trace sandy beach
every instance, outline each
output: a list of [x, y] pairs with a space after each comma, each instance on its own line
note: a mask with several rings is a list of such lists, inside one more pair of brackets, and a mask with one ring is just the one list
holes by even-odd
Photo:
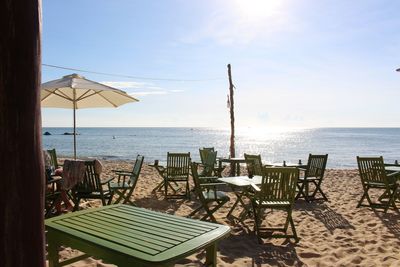
[[[246, 219], [243, 224], [225, 217], [236, 198], [233, 193], [228, 192], [231, 200], [216, 213], [216, 219], [220, 223], [230, 226], [232, 230], [231, 235], [219, 243], [218, 252], [218, 266], [400, 266], [400, 214], [391, 209], [387, 214], [367, 208], [355, 208], [362, 194], [361, 182], [357, 170], [345, 170], [331, 169], [326, 171], [324, 183], [322, 187], [328, 198], [328, 202], [317, 201], [310, 203], [300, 200], [296, 201], [293, 217], [300, 241], [296, 243], [283, 239], [264, 239], [264, 244], [259, 244], [253, 230], [253, 218]], [[198, 202], [192, 193], [191, 200], [166, 200], [161, 192], [152, 192], [152, 189], [162, 180], [155, 169], [145, 164], [142, 170], [134, 195], [134, 199], [137, 206], [179, 216], [186, 216], [197, 206]], [[104, 166], [102, 178], [106, 178], [112, 176], [111, 169], [131, 169], [133, 162], [127, 161], [103, 161]], [[195, 266], [202, 266], [206, 254], [202, 251], [181, 261], [176, 265]], [[98, 259], [89, 258], [67, 266], [115, 266]], [[81, 253], [73, 248], [63, 248], [60, 254], [62, 260]], [[82, 208], [89, 208], [101, 205], [99, 201], [91, 201], [80, 204]], [[274, 212], [269, 215], [269, 221], [278, 222], [282, 220], [279, 212]], [[237, 214], [242, 210], [238, 207], [233, 214]]]

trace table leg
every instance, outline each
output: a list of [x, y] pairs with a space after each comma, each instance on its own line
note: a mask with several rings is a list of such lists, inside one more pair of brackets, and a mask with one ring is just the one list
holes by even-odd
[[218, 177], [222, 177], [222, 170], [221, 172], [222, 168], [222, 161], [219, 160], [218, 163]]
[[48, 255], [49, 267], [56, 267], [60, 266], [59, 263], [59, 257], [58, 252], [59, 246], [55, 241], [50, 238], [48, 240]]
[[235, 165], [236, 171], [236, 176], [240, 176], [240, 163], [236, 163]]
[[217, 265], [217, 242], [214, 242], [213, 244], [206, 248], [206, 260], [205, 265], [207, 266], [211, 266], [216, 267]]

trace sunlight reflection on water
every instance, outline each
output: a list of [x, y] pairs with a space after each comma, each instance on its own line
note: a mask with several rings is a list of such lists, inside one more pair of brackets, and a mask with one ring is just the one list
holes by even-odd
[[[244, 153], [261, 154], [264, 162], [296, 162], [300, 159], [306, 162], [309, 153], [318, 154], [329, 154], [328, 163], [328, 168], [356, 168], [356, 155], [363, 155], [369, 156], [380, 155], [384, 156], [386, 162], [392, 162], [400, 157], [400, 128], [326, 128], [304, 129], [261, 129], [248, 128], [236, 130], [236, 156], [241, 157]], [[138, 154], [145, 155], [145, 162], [151, 162], [158, 158], [162, 163], [168, 152], [191, 152], [193, 161], [199, 161], [198, 147], [208, 147], [213, 146], [218, 152], [218, 156], [228, 156], [230, 133], [229, 129], [201, 128], [79, 128], [77, 139], [77, 155], [83, 157], [97, 157], [109, 159], [132, 159]], [[73, 136], [63, 135], [64, 132], [71, 132], [71, 128], [44, 128], [43, 132], [48, 131], [53, 135], [43, 136], [44, 148], [56, 148], [60, 155], [69, 156], [73, 155], [72, 146]]]

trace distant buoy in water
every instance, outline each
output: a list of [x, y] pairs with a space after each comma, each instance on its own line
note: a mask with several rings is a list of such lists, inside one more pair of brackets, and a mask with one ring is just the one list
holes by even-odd
[[115, 135], [113, 135], [113, 139], [116, 139]]

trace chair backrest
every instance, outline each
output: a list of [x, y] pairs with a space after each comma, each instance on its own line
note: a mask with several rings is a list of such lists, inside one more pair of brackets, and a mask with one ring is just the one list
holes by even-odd
[[261, 155], [254, 155], [246, 154], [245, 152], [244, 156], [246, 163], [248, 173], [252, 175], [263, 175], [263, 166], [262, 164]]
[[369, 183], [371, 182], [384, 184], [388, 185], [388, 180], [386, 175], [384, 161], [382, 156], [380, 157], [361, 157], [357, 156], [357, 160], [359, 172], [361, 179], [363, 183]]
[[326, 167], [328, 156], [328, 154], [322, 155], [315, 155], [309, 154], [309, 156], [307, 166], [305, 173], [305, 177], [316, 177], [321, 179], [323, 178]]
[[263, 174], [262, 183], [260, 187], [261, 191], [256, 193], [256, 197], [262, 201], [288, 201], [293, 205], [296, 191], [296, 187], [299, 175], [299, 169], [294, 167], [263, 167]]
[[202, 194], [203, 189], [201, 185], [198, 173], [198, 163], [193, 162], [192, 164], [191, 162], [191, 170], [194, 183], [194, 189], [199, 198], [201, 203], [204, 203], [205, 199], [203, 193]]
[[59, 167], [56, 153], [56, 149], [55, 148], [53, 149], [47, 150], [48, 155], [49, 153], [50, 159], [50, 163], [52, 167], [53, 165], [54, 169], [58, 169], [58, 167]]
[[190, 152], [186, 153], [172, 153], [168, 152], [167, 157], [167, 162], [166, 173], [168, 178], [174, 177], [175, 178], [189, 178], [190, 160]]
[[144, 156], [139, 155], [138, 154], [133, 168], [132, 175], [130, 177], [131, 185], [134, 186], [136, 185], [138, 178], [139, 177], [142, 166], [144, 160]]
[[205, 161], [207, 157], [209, 152], [215, 152], [214, 147], [204, 147], [200, 149], [199, 148], [199, 152], [202, 165], [203, 164], [205, 164]]
[[95, 162], [94, 160], [92, 161], [85, 161], [85, 167], [86, 165], [85, 174], [83, 180], [78, 183], [74, 188], [75, 191], [79, 193], [87, 193], [98, 192], [102, 192], [102, 187], [100, 177], [95, 171]]
[[212, 173], [214, 169], [214, 165], [216, 161], [217, 153], [216, 151], [212, 151], [208, 152], [206, 157], [203, 163], [204, 167], [202, 174], [202, 176], [212, 176]]

